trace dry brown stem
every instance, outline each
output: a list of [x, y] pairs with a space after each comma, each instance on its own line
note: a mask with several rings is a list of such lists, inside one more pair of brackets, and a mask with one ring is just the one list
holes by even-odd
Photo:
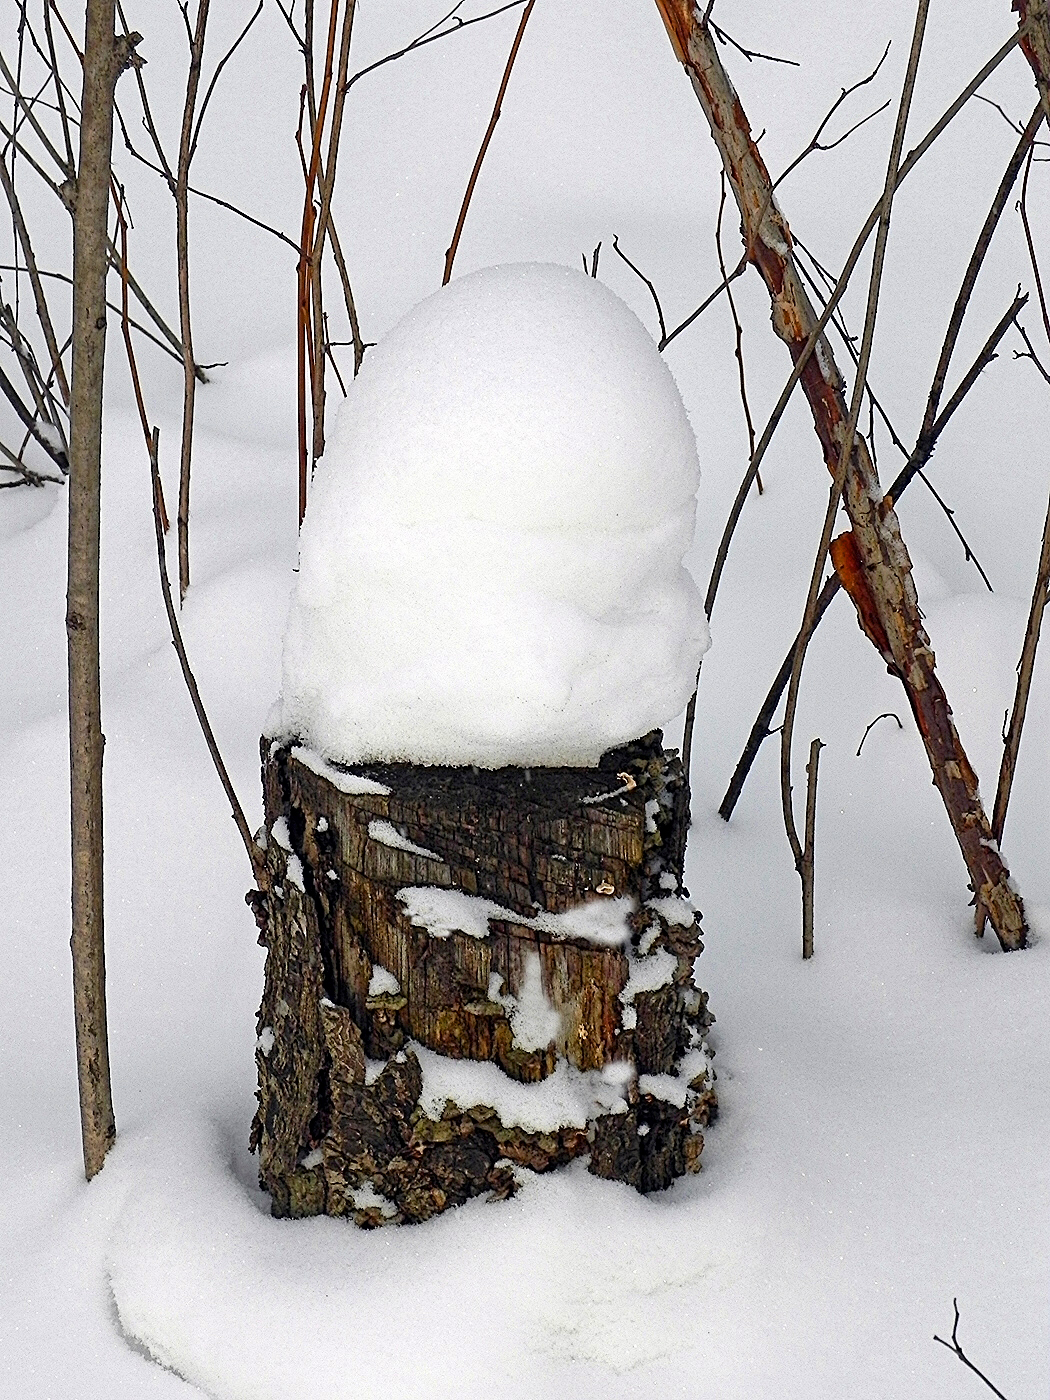
[[195, 25], [190, 36], [190, 57], [175, 178], [174, 194], [176, 209], [176, 241], [180, 326], [184, 376], [179, 495], [177, 517], [179, 584], [180, 599], [184, 599], [190, 583], [189, 520], [193, 428], [197, 371], [193, 355], [189, 273], [188, 200], [189, 172], [196, 144], [195, 113], [211, 0], [198, 0]]
[[231, 807], [231, 812], [260, 890], [268, 889], [264, 856], [254, 842], [244, 813], [223, 760], [186, 652], [168, 575], [164, 536], [168, 529], [159, 466], [159, 428], [150, 426], [135, 355], [128, 312], [127, 251], [127, 221], [124, 210], [122, 192], [117, 193], [117, 214], [121, 238], [121, 326], [132, 384], [151, 469], [155, 531], [161, 589], [170, 631], [184, 680], [214, 766]]
[[812, 958], [814, 950], [815, 841], [816, 811], [819, 757], [823, 742], [817, 737], [811, 741], [809, 757], [806, 769], [807, 777], [807, 796], [804, 835], [800, 873], [802, 884], [802, 956], [805, 961]]
[[[922, 474], [935, 449], [938, 437], [987, 364], [993, 359], [1003, 335], [1028, 298], [1019, 295], [999, 323], [955, 391], [945, 409], [938, 414], [937, 408], [971, 293], [1022, 163], [1031, 151], [1039, 124], [1037, 107], [1009, 161], [967, 265], [935, 370], [920, 431], [915, 447], [887, 495], [895, 503], [917, 473], [932, 491], [932, 487]], [[797, 637], [775, 678], [757, 716], [719, 808], [720, 816], [729, 821], [760, 746], [769, 735], [772, 718], [791, 673]], [[746, 474], [715, 561], [709, 593], [710, 604], [721, 572], [750, 477]], [[825, 584], [820, 595], [814, 621], [816, 627], [840, 585], [835, 574]], [[783, 394], [756, 451], [758, 459], [787, 398]], [[843, 286], [843, 274], [836, 285], [836, 291]], [[963, 539], [968, 558], [973, 556]], [[948, 513], [957, 534], [963, 537]], [[906, 161], [897, 184], [908, 166]]]
[[835, 475], [843, 464], [843, 500], [853, 528], [833, 548], [833, 562], [857, 608], [863, 629], [904, 686], [977, 897], [989, 906], [993, 924], [1004, 948], [1023, 947], [1028, 933], [1022, 903], [1010, 885], [1009, 874], [992, 842], [990, 826], [980, 801], [976, 778], [957, 734], [923, 625], [909, 560], [892, 506], [885, 503], [864, 440], [850, 441], [857, 418], [846, 409], [842, 383], [828, 343], [821, 338], [821, 355], [813, 356], [821, 326], [794, 267], [789, 227], [771, 197], [771, 183], [737, 96], [721, 64], [711, 34], [688, 0], [657, 0], [669, 33], [704, 111], [741, 211], [746, 245], [771, 294], [775, 328], [798, 364], [808, 347], [810, 354], [800, 375], [828, 467]]
[[490, 142], [501, 113], [501, 108], [523, 35], [536, 1], [528, 0], [522, 15], [513, 41], [492, 112], [468, 182], [451, 242], [446, 252], [442, 285], [446, 285], [451, 277], [453, 263], [459, 244], [473, 192]]

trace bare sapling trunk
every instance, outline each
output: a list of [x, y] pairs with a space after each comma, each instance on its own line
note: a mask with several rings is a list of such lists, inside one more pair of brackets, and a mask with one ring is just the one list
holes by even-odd
[[119, 70], [132, 49], [126, 40], [118, 53], [114, 29], [114, 0], [87, 0], [79, 161], [74, 218], [72, 384], [71, 391], [67, 617], [71, 794], [72, 938], [74, 1001], [84, 1165], [88, 1180], [99, 1171], [116, 1132], [112, 1103], [106, 1013], [103, 909], [103, 834], [102, 771], [104, 739], [101, 728], [99, 654], [99, 549], [102, 404], [106, 319], [107, 234], [114, 89]]
[[[978, 901], [984, 904], [1003, 948], [1024, 947], [1028, 934], [1023, 906], [1001, 858], [979, 796], [977, 780], [952, 721], [951, 710], [936, 671], [932, 647], [924, 629], [909, 558], [890, 499], [884, 499], [866, 443], [858, 434], [845, 462], [843, 501], [853, 528], [833, 543], [831, 560], [855, 604], [862, 627], [893, 673], [902, 681]], [[747, 251], [766, 283], [773, 303], [773, 325], [795, 360], [800, 360], [818, 320], [795, 267], [790, 231], [773, 198], [772, 183], [755, 144], [739, 100], [722, 65], [704, 16], [685, 0], [657, 0], [676, 54], [684, 65], [708, 121], [740, 209]], [[800, 376], [828, 468], [835, 475], [844, 449], [849, 416], [842, 380], [826, 338], [819, 339], [820, 355], [810, 353]]]

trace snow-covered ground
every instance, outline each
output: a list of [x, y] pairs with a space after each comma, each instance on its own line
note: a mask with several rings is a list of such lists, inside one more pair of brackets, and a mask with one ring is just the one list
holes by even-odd
[[[65, 497], [58, 490], [0, 492], [0, 804], [7, 831], [0, 919], [0, 1367], [4, 1392], [28, 1400], [414, 1396], [783, 1398], [980, 1396], [982, 1384], [931, 1338], [948, 1335], [958, 1295], [963, 1345], [1011, 1400], [1048, 1393], [1050, 871], [1046, 798], [1050, 785], [1050, 663], [1040, 658], [1004, 845], [1036, 931], [1030, 951], [1006, 956], [971, 935], [964, 872], [903, 700], [840, 598], [810, 650], [797, 729], [799, 745], [822, 736], [815, 959], [799, 959], [799, 890], [780, 826], [773, 743], [766, 747], [730, 826], [714, 812], [757, 705], [798, 621], [827, 484], [804, 405], [788, 414], [765, 466], [766, 495], [749, 501], [715, 612], [698, 705], [689, 886], [704, 915], [722, 1117], [707, 1135], [703, 1172], [650, 1199], [574, 1170], [530, 1180], [512, 1202], [469, 1205], [419, 1227], [363, 1233], [341, 1221], [273, 1222], [246, 1149], [262, 956], [243, 897], [250, 875], [179, 677], [159, 602], [146, 463], [113, 334], [103, 502], [103, 615], [109, 1007], [118, 1142], [98, 1179], [85, 1186], [80, 1162], [69, 970], [64, 618]], [[573, 265], [603, 239], [599, 274], [653, 327], [649, 295], [610, 251], [613, 233], [658, 285], [671, 322], [716, 284], [717, 159], [651, 3], [541, 0], [530, 23], [456, 265], [461, 274], [491, 262], [537, 258]], [[252, 819], [259, 815], [257, 740], [280, 682], [280, 640], [296, 562], [292, 254], [201, 206], [195, 213], [199, 355], [229, 362], [200, 393], [194, 486], [194, 583], [182, 615], [188, 647], [232, 776]], [[899, 508], [930, 633], [965, 743], [988, 792], [993, 791], [1046, 502], [1046, 390], [1008, 342], [939, 446], [932, 471], [997, 588], [988, 595], [918, 483]], [[443, 255], [517, 17], [513, 13], [379, 71], [355, 89], [340, 207], [367, 339], [376, 339], [440, 281]], [[896, 206], [872, 380], [905, 438], [914, 434], [955, 287], [1015, 137], [992, 108], [973, 103]], [[871, 107], [892, 94], [907, 52], [910, 7], [722, 2], [717, 17], [742, 41], [804, 60], [800, 70], [728, 60], [773, 169], [804, 145], [830, 101], [895, 42]], [[262, 216], [294, 230], [300, 193], [292, 140], [299, 79], [271, 7], [215, 110], [198, 177], [204, 188], [231, 187]], [[702, 585], [745, 455], [728, 316], [719, 305], [668, 351], [699, 441], [703, 476], [692, 566]], [[781, 190], [788, 220], [835, 267], [883, 182], [889, 112], [833, 154], [809, 160]], [[919, 134], [1012, 28], [1009, 5], [934, 7], [912, 129]], [[1028, 275], [1013, 212], [1008, 213], [978, 287], [951, 384]], [[738, 282], [753, 403], [761, 420], [787, 373], [757, 276]], [[434, 21], [439, 9], [419, 2], [359, 13], [361, 64]], [[162, 64], [182, 21], [132, 5], [164, 118], [179, 106]], [[178, 376], [145, 357], [171, 499], [178, 433]], [[1027, 65], [1014, 53], [988, 93], [1025, 120], [1036, 98]], [[128, 171], [141, 229], [171, 230], [167, 197]], [[166, 263], [139, 232], [139, 275], [161, 287]], [[1036, 166], [1030, 200], [1037, 239], [1048, 224], [1045, 179]], [[270, 105], [248, 121], [264, 57]], [[854, 755], [868, 720], [892, 709], [904, 723], [883, 720]], [[736, 257], [735, 218], [726, 217], [727, 258]], [[230, 5], [231, 35], [250, 10]]]

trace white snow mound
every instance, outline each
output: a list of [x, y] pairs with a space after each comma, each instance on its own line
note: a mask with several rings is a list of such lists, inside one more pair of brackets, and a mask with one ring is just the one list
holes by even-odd
[[605, 286], [569, 268], [511, 263], [458, 279], [417, 306], [366, 357], [317, 472], [301, 539], [300, 569], [285, 636], [278, 730], [336, 761], [391, 760], [497, 767], [506, 764], [590, 766], [603, 752], [674, 718], [688, 700], [709, 637], [698, 590], [681, 561], [693, 538], [698, 468], [695, 440], [673, 377], [638, 318]]

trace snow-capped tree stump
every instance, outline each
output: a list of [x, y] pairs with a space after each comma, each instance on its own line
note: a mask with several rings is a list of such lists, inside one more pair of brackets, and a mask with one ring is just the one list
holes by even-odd
[[706, 1044], [707, 998], [694, 984], [694, 962], [701, 950], [698, 916], [681, 889], [688, 799], [677, 754], [663, 751], [659, 732], [604, 756], [597, 768], [485, 769], [373, 763], [348, 770], [325, 763], [305, 749], [263, 742], [266, 844], [273, 893], [256, 910], [268, 956], [258, 1026], [259, 1105], [251, 1135], [275, 1215], [349, 1214], [362, 1224], [420, 1220], [477, 1194], [510, 1195], [518, 1165], [542, 1171], [589, 1153], [591, 1172], [653, 1191], [699, 1165], [703, 1133], [716, 1105]]

